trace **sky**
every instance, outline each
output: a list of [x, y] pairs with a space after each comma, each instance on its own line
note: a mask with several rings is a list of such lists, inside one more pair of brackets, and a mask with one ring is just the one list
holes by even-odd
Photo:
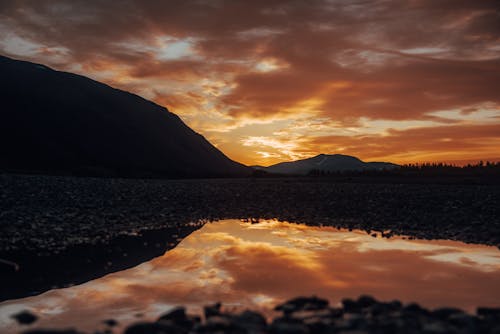
[[1, 0], [0, 5], [0, 55], [46, 64], [55, 69], [78, 73], [152, 100], [180, 116], [190, 127], [203, 135], [232, 159], [250, 165], [264, 165], [310, 157], [321, 153], [353, 155], [367, 161], [387, 161], [405, 163], [442, 161], [459, 164], [481, 160], [500, 161], [500, 2], [496, 0], [328, 0], [306, 1], [260, 0], [247, 1], [201, 0], [140, 1], [48, 0], [19, 1]]

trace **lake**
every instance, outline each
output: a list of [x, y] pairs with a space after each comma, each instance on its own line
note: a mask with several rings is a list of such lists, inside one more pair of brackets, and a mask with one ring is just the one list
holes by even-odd
[[356, 298], [362, 294], [369, 294], [381, 300], [399, 299], [403, 302], [417, 302], [427, 307], [455, 306], [473, 312], [477, 306], [500, 307], [500, 250], [495, 247], [444, 240], [417, 240], [400, 236], [382, 237], [380, 233], [311, 226], [268, 220], [254, 224], [238, 220], [225, 220], [207, 224], [184, 239], [173, 249], [161, 256], [132, 268], [107, 275], [80, 285], [67, 288], [50, 290], [40, 295], [0, 303], [0, 333], [16, 332], [21, 328], [9, 316], [26, 308], [41, 317], [33, 326], [57, 328], [74, 327], [85, 331], [103, 328], [102, 320], [115, 318], [122, 326], [141, 319], [153, 320], [176, 305], [186, 305], [191, 313], [200, 313], [204, 305], [220, 301], [226, 310], [256, 309], [271, 316], [273, 306], [292, 297], [316, 295], [328, 299], [334, 306], [344, 297]]

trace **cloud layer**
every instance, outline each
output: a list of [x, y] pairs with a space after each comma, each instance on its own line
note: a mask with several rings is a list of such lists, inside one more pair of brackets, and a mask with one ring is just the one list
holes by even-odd
[[497, 1], [426, 0], [400, 1], [351, 1], [335, 0], [313, 1], [120, 1], [3, 1], [0, 5], [0, 52], [9, 56], [45, 63], [58, 69], [78, 72], [123, 89], [129, 90], [166, 106], [233, 158], [249, 164], [265, 164], [322, 153], [347, 153], [366, 159], [388, 159], [398, 162], [498, 159], [500, 132], [500, 10]]

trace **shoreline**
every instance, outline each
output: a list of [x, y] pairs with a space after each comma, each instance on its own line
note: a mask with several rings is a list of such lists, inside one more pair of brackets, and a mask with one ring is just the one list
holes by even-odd
[[445, 239], [500, 246], [500, 189], [494, 186], [453, 184], [339, 183], [323, 179], [265, 179], [144, 180], [136, 179], [109, 179], [13, 175], [1, 174], [0, 179], [0, 252], [0, 271], [5, 283], [0, 295], [1, 300], [36, 294], [57, 286], [79, 283], [130, 267], [160, 255], [177, 244], [181, 239], [207, 222], [222, 219], [274, 219], [316, 226], [325, 226], [383, 232], [388, 235], [404, 235], [421, 239]]

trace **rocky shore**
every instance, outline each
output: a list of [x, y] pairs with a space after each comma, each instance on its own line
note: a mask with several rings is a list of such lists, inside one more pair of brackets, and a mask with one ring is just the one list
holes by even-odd
[[387, 238], [396, 233], [418, 238], [440, 238], [500, 246], [500, 186], [484, 184], [400, 183], [396, 180], [379, 183], [308, 178], [171, 180], [112, 179], [0, 174], [0, 271], [3, 281], [0, 291], [0, 300], [36, 294], [51, 288], [82, 282], [115, 271], [127, 268], [162, 254], [184, 237], [208, 221], [233, 218], [244, 219], [275, 218], [286, 221], [316, 225], [323, 225], [383, 232]]
[[[478, 308], [476, 315], [468, 314], [457, 308], [443, 308], [429, 310], [414, 303], [404, 305], [398, 301], [381, 302], [370, 296], [362, 296], [355, 300], [345, 298], [339, 306], [330, 306], [327, 300], [315, 297], [298, 297], [279, 305], [274, 309], [281, 314], [271, 319], [258, 312], [247, 310], [237, 314], [221, 311], [221, 303], [205, 307], [203, 317], [186, 314], [185, 308], [178, 307], [158, 317], [156, 321], [134, 323], [124, 330], [123, 334], [210, 334], [331, 334], [365, 334], [374, 333], [378, 334], [405, 333], [449, 334], [484, 333], [500, 333], [500, 308]], [[22, 332], [26, 334], [76, 334], [81, 333], [74, 329], [60, 330], [35, 329]], [[109, 319], [104, 322], [108, 328], [95, 334], [118, 333], [114, 328], [119, 324], [114, 320]], [[25, 314], [21, 317], [31, 323], [37, 319], [34, 315]]]
[[39, 253], [56, 253], [76, 244], [93, 244], [103, 242], [121, 235], [136, 235], [142, 231], [190, 224], [194, 222], [233, 218], [275, 218], [292, 222], [384, 231], [424, 238], [442, 238], [500, 246], [500, 186], [484, 184], [425, 184], [332, 182], [327, 179], [304, 178], [251, 179], [149, 180], [43, 176], [32, 176], [0, 174], [0, 254], [21, 250], [27, 250]]

